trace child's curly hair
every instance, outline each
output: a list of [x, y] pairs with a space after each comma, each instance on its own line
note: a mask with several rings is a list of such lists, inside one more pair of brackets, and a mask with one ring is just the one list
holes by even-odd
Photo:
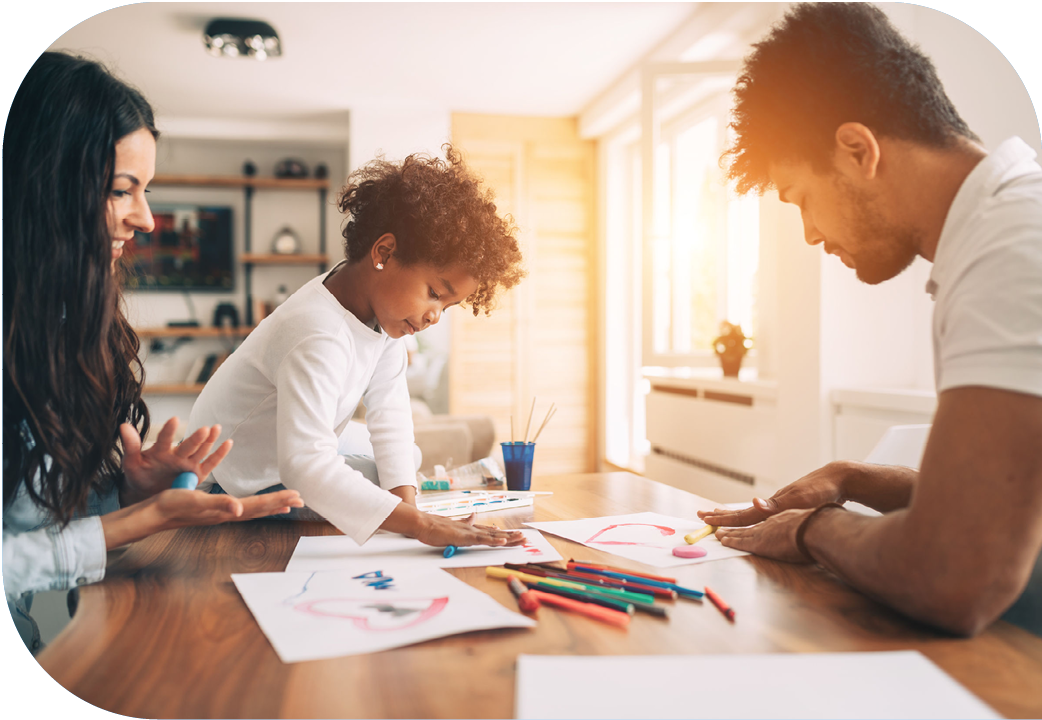
[[480, 181], [464, 164], [461, 153], [449, 144], [444, 144], [447, 161], [422, 153], [412, 154], [399, 164], [378, 158], [353, 172], [338, 197], [338, 209], [349, 216], [342, 231], [347, 259], [355, 263], [367, 255], [378, 238], [387, 233], [393, 234], [396, 240], [394, 256], [403, 265], [428, 264], [436, 267], [461, 266], [478, 282], [477, 290], [464, 301], [477, 316], [481, 310], [490, 315], [498, 289], [511, 289], [526, 275], [512, 217], [498, 215], [492, 191], [482, 188]]

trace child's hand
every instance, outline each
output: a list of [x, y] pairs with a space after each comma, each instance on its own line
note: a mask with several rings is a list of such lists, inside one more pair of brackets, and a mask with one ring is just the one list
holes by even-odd
[[124, 449], [123, 468], [126, 483], [120, 492], [120, 502], [123, 507], [142, 501], [170, 487], [176, 476], [182, 472], [194, 472], [200, 480], [204, 480], [231, 450], [231, 440], [224, 442], [211, 454], [207, 455], [220, 435], [220, 426], [202, 427], [175, 446], [173, 441], [178, 425], [178, 418], [171, 418], [163, 426], [154, 445], [145, 451], [141, 451], [142, 443], [137, 430], [130, 424], [120, 425], [120, 433]]
[[458, 520], [438, 516], [421, 512], [414, 507], [405, 503], [399, 503], [381, 526], [382, 529], [402, 534], [417, 539], [426, 544], [438, 547], [482, 545], [497, 546], [514, 546], [523, 544], [525, 540], [524, 535], [519, 531], [501, 530], [493, 526], [473, 524], [474, 515]]
[[475, 545], [504, 546], [514, 546], [523, 544], [525, 537], [519, 530], [501, 530], [494, 526], [473, 524], [473, 514], [466, 518], [455, 520], [429, 514], [431, 522], [426, 524], [425, 531], [417, 535], [417, 539], [426, 544], [441, 547], [452, 545], [461, 547]]

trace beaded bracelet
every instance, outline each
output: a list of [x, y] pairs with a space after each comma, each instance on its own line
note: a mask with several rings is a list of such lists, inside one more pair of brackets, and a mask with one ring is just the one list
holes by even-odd
[[796, 534], [796, 545], [801, 554], [811, 563], [817, 562], [810, 553], [805, 544], [804, 538], [811, 520], [823, 510], [833, 507], [843, 509], [842, 504], [835, 502], [830, 502], [821, 505], [814, 509], [802, 522], [798, 528]]

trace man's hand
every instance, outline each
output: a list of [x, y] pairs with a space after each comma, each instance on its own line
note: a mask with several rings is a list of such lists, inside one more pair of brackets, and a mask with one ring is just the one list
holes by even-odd
[[785, 511], [795, 509], [812, 509], [829, 502], [844, 502], [849, 498], [845, 497], [844, 486], [850, 476], [855, 472], [854, 463], [842, 462], [833, 462], [784, 487], [768, 499], [754, 498], [752, 507], [740, 510], [728, 510], [698, 511], [697, 516], [707, 524], [722, 527], [737, 527], [753, 525]]
[[782, 511], [751, 527], [731, 528], [721, 528], [716, 532], [716, 536], [724, 546], [752, 553], [760, 556], [791, 563], [807, 563], [811, 561], [803, 555], [796, 544], [796, 532], [806, 517], [811, 513], [814, 509], [792, 509]]
[[179, 424], [177, 418], [171, 418], [163, 426], [154, 445], [142, 452], [142, 441], [135, 427], [129, 424], [120, 425], [120, 432], [124, 451], [123, 468], [125, 479], [124, 487], [120, 491], [120, 504], [125, 507], [141, 501], [169, 488], [176, 476], [182, 472], [194, 472], [200, 480], [205, 479], [230, 451], [232, 444], [230, 440], [223, 443], [211, 454], [207, 455], [220, 435], [220, 426], [202, 427], [174, 447], [173, 441]]

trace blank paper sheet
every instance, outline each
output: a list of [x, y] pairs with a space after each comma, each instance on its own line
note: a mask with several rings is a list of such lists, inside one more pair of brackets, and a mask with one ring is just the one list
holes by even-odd
[[518, 656], [516, 717], [521, 718], [833, 718], [1000, 718], [998, 714], [917, 651], [896, 652], [658, 656]]

